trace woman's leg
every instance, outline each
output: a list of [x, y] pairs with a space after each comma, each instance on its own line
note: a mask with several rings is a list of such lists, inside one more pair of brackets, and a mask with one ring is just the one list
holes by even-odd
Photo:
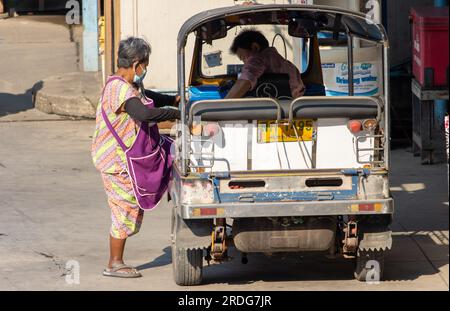
[[[137, 204], [133, 191], [131, 181], [128, 176], [115, 175], [111, 174], [104, 174], [103, 177], [106, 192], [108, 196], [108, 202], [111, 209], [111, 220], [112, 222], [110, 232], [110, 256], [108, 266], [109, 269], [124, 264], [123, 255], [127, 238], [139, 232], [142, 222], [143, 216], [143, 212]], [[122, 273], [132, 272], [132, 270], [128, 268], [118, 269]]]
[[117, 239], [113, 237], [110, 234], [110, 256], [109, 261], [108, 268], [112, 268], [113, 265], [117, 265], [122, 264], [124, 263], [123, 259], [123, 255], [126, 241], [126, 239]]
[[140, 277], [142, 276], [137, 269], [131, 266], [125, 264], [123, 260], [123, 256], [126, 239], [122, 239], [116, 238], [110, 235], [110, 257], [107, 270], [103, 271], [103, 275], [108, 276], [120, 277], [133, 278]]

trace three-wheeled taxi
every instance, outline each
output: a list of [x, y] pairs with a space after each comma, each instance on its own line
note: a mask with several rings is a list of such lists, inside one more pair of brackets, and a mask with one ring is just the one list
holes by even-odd
[[[377, 281], [382, 277], [384, 252], [391, 248], [392, 241], [390, 228], [394, 207], [389, 188], [389, 113], [388, 40], [383, 26], [366, 19], [361, 13], [325, 6], [285, 5], [252, 5], [220, 8], [199, 13], [185, 22], [178, 35], [178, 89], [181, 99], [182, 118], [177, 128], [176, 157], [170, 194], [172, 210], [172, 254], [174, 279], [178, 285], [197, 285], [201, 283], [204, 262], [219, 263], [228, 259], [228, 249], [232, 246], [242, 254], [242, 262], [246, 264], [247, 254], [257, 252], [265, 254], [315, 252], [350, 258], [355, 262], [354, 276], [361, 281]], [[307, 91], [303, 97], [293, 98], [289, 93], [288, 79], [282, 74], [265, 73], [251, 92], [239, 99], [223, 99], [239, 75], [243, 64], [228, 52], [232, 41], [239, 31], [252, 26], [264, 33], [281, 54], [299, 67]], [[333, 81], [340, 83], [340, 95], [329, 91], [330, 85], [323, 82], [325, 69], [338, 67], [340, 76]], [[345, 61], [322, 62], [328, 47], [339, 47], [338, 52], [345, 55]], [[367, 47], [373, 51], [370, 62], [363, 59], [367, 53], [356, 54], [357, 49]], [[371, 94], [359, 87], [368, 81], [378, 85]]]

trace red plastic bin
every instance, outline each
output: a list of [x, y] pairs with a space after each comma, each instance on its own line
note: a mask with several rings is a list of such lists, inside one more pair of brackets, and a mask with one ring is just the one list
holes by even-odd
[[440, 8], [434, 7], [417, 7], [411, 9], [412, 32], [412, 36], [413, 73], [417, 81], [424, 87], [448, 86], [449, 52], [448, 25], [449, 7], [444, 7]]

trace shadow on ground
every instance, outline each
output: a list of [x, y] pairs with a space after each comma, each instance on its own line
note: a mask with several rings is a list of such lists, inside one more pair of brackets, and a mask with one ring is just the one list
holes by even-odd
[[39, 81], [31, 88], [27, 90], [22, 94], [4, 93], [0, 91], [0, 117], [8, 115], [14, 114], [34, 108], [34, 97], [37, 92], [42, 89], [43, 85], [43, 81]]
[[[241, 255], [236, 249], [230, 248], [230, 254], [232, 261], [219, 264], [205, 265], [203, 272], [203, 285], [219, 284], [240, 285], [252, 284], [258, 282], [333, 281], [353, 280], [354, 260], [340, 257], [334, 258], [328, 258], [323, 254], [300, 254], [294, 253], [286, 255], [277, 255], [270, 257], [260, 254], [248, 254], [248, 265], [241, 264]], [[433, 252], [445, 257], [448, 252], [448, 241], [438, 245], [435, 240], [427, 236], [416, 236], [412, 233], [406, 236], [393, 236], [393, 251], [387, 252], [386, 257], [384, 281], [411, 281], [426, 275], [435, 275], [445, 263], [439, 261], [431, 263], [425, 259], [416, 263], [410, 256], [411, 252], [395, 250], [403, 245], [410, 245], [407, 240], [416, 239], [418, 244], [427, 245], [433, 248]], [[148, 263], [138, 266], [137, 269], [142, 270], [171, 265], [172, 261], [170, 247], [163, 248], [163, 254]]]
[[[395, 208], [394, 221], [392, 225], [393, 237], [393, 247], [386, 255], [384, 278], [384, 282], [401, 281], [412, 281], [425, 276], [436, 275], [445, 270], [445, 266], [449, 264], [449, 243], [448, 239], [449, 219], [446, 166], [442, 165], [428, 166], [414, 165], [397, 161], [397, 166], [392, 168], [391, 185], [395, 202]], [[209, 266], [205, 265], [203, 273], [203, 285], [219, 284], [244, 285], [259, 282], [322, 281], [353, 280], [354, 260], [342, 258], [329, 259], [323, 254], [291, 254], [283, 258], [279, 256], [267, 257], [262, 254], [248, 254], [248, 265], [241, 264], [241, 255], [235, 248], [230, 248], [230, 254], [234, 259], [229, 262]], [[170, 247], [162, 249], [162, 254], [150, 262], [142, 265], [137, 268], [143, 270], [170, 265], [172, 261]], [[415, 161], [411, 153], [411, 161]]]
[[148, 263], [140, 265], [141, 266], [135, 267], [139, 270], [144, 270], [159, 267], [168, 265], [172, 263], [171, 252], [171, 247], [169, 246], [162, 250], [163, 254]]

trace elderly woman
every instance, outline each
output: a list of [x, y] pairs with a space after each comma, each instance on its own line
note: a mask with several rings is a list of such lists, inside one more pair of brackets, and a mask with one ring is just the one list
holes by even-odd
[[[123, 255], [126, 239], [138, 232], [142, 223], [143, 213], [142, 204], [148, 204], [144, 200], [149, 197], [153, 198], [156, 196], [141, 196], [137, 183], [140, 175], [135, 174], [134, 169], [128, 169], [133, 165], [128, 156], [129, 151], [133, 148], [141, 150], [149, 150], [150, 155], [144, 164], [150, 167], [141, 167], [141, 175], [151, 174], [153, 169], [164, 174], [147, 176], [146, 180], [152, 180], [157, 198], [161, 197], [163, 192], [167, 189], [168, 173], [171, 164], [170, 155], [166, 144], [165, 151], [161, 147], [168, 141], [159, 135], [156, 123], [181, 118], [178, 109], [167, 109], [167, 106], [173, 106], [178, 103], [179, 97], [169, 96], [152, 92], [143, 88], [143, 80], [147, 72], [151, 50], [150, 45], [143, 39], [131, 37], [120, 42], [118, 54], [118, 71], [108, 79], [98, 106], [96, 118], [96, 127], [92, 147], [92, 154], [94, 165], [101, 173], [111, 212], [110, 247], [110, 256], [108, 266], [102, 274], [108, 276], [128, 278], [140, 277], [141, 275], [136, 269], [124, 263]], [[152, 154], [159, 154], [154, 160], [156, 164], [152, 165]], [[154, 199], [151, 203], [151, 209], [159, 201]]]

